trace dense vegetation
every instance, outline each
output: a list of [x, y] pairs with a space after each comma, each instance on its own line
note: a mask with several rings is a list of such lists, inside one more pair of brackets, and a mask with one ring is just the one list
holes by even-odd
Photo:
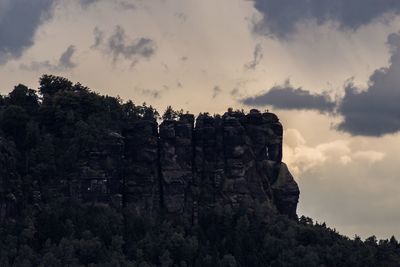
[[[0, 207], [0, 266], [207, 266], [400, 266], [400, 246], [395, 238], [377, 241], [374, 236], [363, 241], [356, 237], [352, 240], [321, 224], [314, 224], [310, 218], [302, 217], [295, 221], [272, 212], [265, 206], [259, 203], [244, 203], [237, 211], [227, 207], [217, 206], [206, 214], [202, 214], [197, 223], [193, 224], [181, 218], [146, 217], [138, 215], [128, 207], [121, 207], [96, 203], [81, 203], [68, 197], [70, 193], [65, 181], [80, 168], [77, 163], [82, 154], [93, 149], [104, 133], [104, 129], [119, 129], [123, 125], [141, 117], [160, 117], [155, 109], [146, 105], [135, 105], [132, 101], [124, 102], [117, 98], [98, 95], [80, 84], [74, 84], [64, 78], [46, 75], [41, 78], [38, 92], [23, 85], [16, 86], [12, 92], [0, 98], [0, 203], [13, 203], [12, 209]], [[175, 111], [168, 107], [163, 117], [170, 119], [181, 115], [182, 111]]]

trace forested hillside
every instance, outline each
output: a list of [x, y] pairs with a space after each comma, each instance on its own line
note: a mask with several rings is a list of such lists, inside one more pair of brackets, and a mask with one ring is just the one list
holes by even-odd
[[40, 79], [38, 91], [19, 84], [7, 95], [0, 97], [0, 266], [400, 266], [400, 246], [395, 238], [377, 241], [374, 236], [364, 240], [342, 236], [322, 223], [313, 223], [312, 219], [296, 215], [299, 188], [282, 160], [282, 126], [275, 114], [253, 110], [248, 114], [238, 111], [229, 110], [222, 116], [205, 113], [194, 116], [168, 107], [162, 116], [151, 106], [100, 95], [79, 83], [75, 84], [64, 78], [44, 74]]

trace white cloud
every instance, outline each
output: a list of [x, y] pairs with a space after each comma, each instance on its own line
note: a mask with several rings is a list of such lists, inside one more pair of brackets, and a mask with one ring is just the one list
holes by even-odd
[[355, 155], [352, 157], [356, 160], [365, 161], [363, 162], [374, 163], [383, 160], [385, 157], [385, 153], [375, 151], [371, 150], [367, 150], [369, 151], [359, 151], [353, 154]]
[[351, 147], [351, 143], [350, 139], [346, 140], [336, 140], [319, 144], [315, 146], [308, 146], [305, 139], [297, 129], [287, 129], [284, 133], [284, 143], [283, 147], [284, 151], [284, 160], [288, 165], [295, 176], [301, 176], [301, 174], [314, 168], [320, 167], [326, 164], [332, 164], [347, 165], [353, 162], [373, 164], [384, 159], [386, 153], [372, 150], [365, 151], [359, 150], [354, 151]]

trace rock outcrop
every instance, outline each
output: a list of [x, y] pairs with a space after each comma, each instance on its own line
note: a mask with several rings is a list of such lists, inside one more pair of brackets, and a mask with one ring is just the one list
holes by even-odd
[[202, 115], [197, 118], [194, 137], [195, 153], [194, 183], [199, 190], [198, 203], [200, 208], [207, 208], [216, 204], [237, 206], [241, 202], [248, 200], [256, 200], [260, 202], [268, 202], [280, 212], [293, 218], [296, 217], [296, 210], [299, 194], [298, 186], [285, 165], [282, 161], [282, 141], [283, 129], [276, 115], [271, 113], [261, 113], [254, 109], [247, 115], [240, 112], [227, 112], [221, 117], [213, 117], [206, 115]]
[[[138, 214], [154, 214], [161, 213], [172, 216], [182, 216], [195, 222], [198, 215], [216, 205], [238, 207], [242, 202], [256, 201], [260, 203], [267, 203], [278, 212], [295, 219], [299, 192], [297, 184], [282, 160], [282, 144], [283, 128], [276, 115], [268, 112], [262, 113], [252, 109], [249, 114], [230, 111], [221, 116], [211, 116], [207, 114], [201, 114], [196, 118], [190, 114], [181, 115], [179, 120], [164, 120], [160, 125], [151, 117], [138, 118], [127, 125], [119, 132], [105, 132], [103, 139], [96, 147], [96, 151], [90, 151], [82, 161], [80, 173], [71, 179], [70, 192], [71, 196], [84, 202], [98, 202], [109, 203], [115, 206], [132, 206]], [[7, 194], [0, 183], [0, 209], [5, 214], [5, 206], [13, 205], [6, 198]]]

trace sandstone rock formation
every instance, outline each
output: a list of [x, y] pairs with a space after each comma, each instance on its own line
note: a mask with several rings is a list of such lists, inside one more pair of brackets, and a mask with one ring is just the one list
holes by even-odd
[[211, 116], [207, 114], [200, 114], [195, 121], [194, 116], [189, 114], [182, 115], [179, 120], [165, 120], [159, 126], [154, 119], [141, 118], [122, 130], [120, 134], [113, 132], [105, 135], [104, 144], [99, 146], [99, 150], [90, 153], [80, 175], [82, 198], [85, 201], [91, 200], [115, 202], [119, 199], [126, 205], [134, 206], [139, 214], [163, 212], [172, 215], [182, 215], [195, 220], [197, 214], [217, 204], [235, 207], [244, 201], [257, 201], [263, 203], [267, 202], [279, 212], [293, 218], [297, 217], [296, 210], [300, 190], [287, 167], [282, 161], [282, 143], [283, 127], [274, 113], [262, 113], [252, 109], [249, 114], [230, 111], [221, 116]]

